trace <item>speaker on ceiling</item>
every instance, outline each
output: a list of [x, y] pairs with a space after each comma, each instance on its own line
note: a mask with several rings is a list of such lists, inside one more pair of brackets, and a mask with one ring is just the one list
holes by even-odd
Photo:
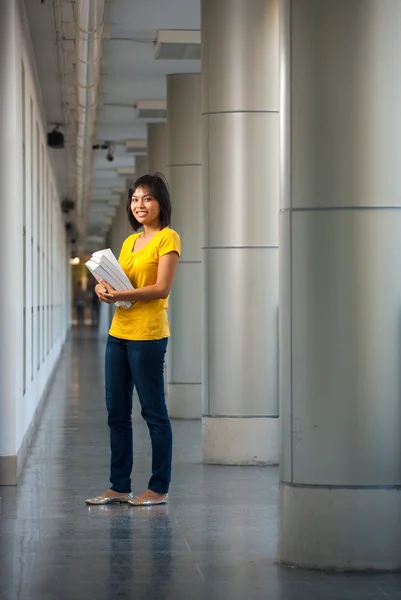
[[47, 136], [47, 143], [49, 147], [57, 149], [61, 149], [64, 148], [64, 136], [61, 132], [56, 129], [54, 129], [54, 130], [48, 133]]

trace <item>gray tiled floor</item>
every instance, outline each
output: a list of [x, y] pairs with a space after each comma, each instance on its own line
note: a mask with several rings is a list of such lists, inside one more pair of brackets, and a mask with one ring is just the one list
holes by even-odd
[[[281, 569], [275, 565], [277, 537], [277, 469], [203, 466], [200, 462], [201, 452], [200, 422], [173, 422], [175, 440], [173, 480], [169, 507], [137, 508], [126, 506], [87, 507], [83, 501], [85, 497], [99, 493], [108, 487], [108, 437], [103, 396], [103, 348], [89, 331], [75, 334], [67, 345], [51, 391], [48, 403], [18, 488], [0, 488], [3, 500], [0, 543], [0, 599], [5, 600], [108, 600], [112, 599], [215, 600], [259, 599], [274, 600], [401, 600], [401, 575], [345, 575]], [[135, 446], [134, 491], [139, 492], [145, 488], [149, 474], [149, 442], [146, 428], [139, 418], [135, 419]]]

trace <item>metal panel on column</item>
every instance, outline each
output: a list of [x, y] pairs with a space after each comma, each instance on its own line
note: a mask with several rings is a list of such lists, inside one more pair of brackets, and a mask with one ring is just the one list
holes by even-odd
[[[171, 319], [173, 326], [173, 335], [171, 341], [172, 379], [170, 380], [197, 386], [189, 391], [189, 395], [194, 395], [193, 403], [197, 418], [201, 417], [201, 394], [199, 389], [201, 384], [201, 327], [200, 323], [201, 307], [201, 225], [200, 218], [201, 206], [199, 197], [194, 202], [194, 189], [197, 189], [196, 196], [201, 190], [201, 168], [197, 165], [189, 165], [184, 168], [180, 166], [173, 166], [169, 168], [171, 186], [173, 197], [173, 226], [180, 233], [183, 249], [183, 254], [178, 269], [172, 297]], [[182, 387], [174, 392], [182, 394]], [[178, 206], [179, 199], [184, 199]]]
[[148, 164], [148, 156], [146, 155], [137, 155], [135, 159], [135, 177], [136, 179], [148, 173], [149, 169]]
[[[151, 123], [147, 125], [148, 168], [149, 174], [153, 174], [157, 172], [162, 173], [168, 180], [167, 157], [167, 126], [165, 122], [161, 123]], [[171, 343], [168, 343], [165, 361], [165, 367], [164, 386], [165, 394], [167, 397], [168, 391], [168, 384], [169, 374], [171, 371]], [[172, 325], [171, 308], [169, 311], [169, 315], [170, 329]]]
[[222, 1], [202, 0], [202, 70], [205, 184], [204, 303], [204, 383], [203, 454], [205, 462], [227, 464], [270, 464], [278, 462], [278, 251], [279, 115], [278, 0]]
[[381, 2], [352, 0], [288, 0], [282, 3], [282, 103], [283, 125], [281, 243], [283, 258], [280, 265], [280, 311], [281, 351], [280, 376], [283, 462], [281, 475], [280, 562], [303, 567], [347, 569], [401, 569], [401, 436], [399, 319], [401, 302], [401, 193], [401, 172], [398, 166], [401, 134], [401, 75], [393, 57], [401, 54], [401, 6], [397, 0]]
[[171, 365], [169, 369], [168, 406], [170, 414], [173, 418], [200, 418], [202, 413], [201, 398], [201, 240], [202, 221], [201, 122], [200, 104], [201, 98], [200, 73], [190, 74], [170, 75], [167, 79], [167, 109], [168, 169], [171, 189], [173, 210], [172, 224], [181, 236], [182, 252], [172, 293], [171, 314], [172, 335], [169, 358]]
[[167, 165], [167, 127], [166, 123], [152, 123], [147, 125], [148, 160], [148, 169], [150, 173], [161, 172], [167, 177], [166, 171]]

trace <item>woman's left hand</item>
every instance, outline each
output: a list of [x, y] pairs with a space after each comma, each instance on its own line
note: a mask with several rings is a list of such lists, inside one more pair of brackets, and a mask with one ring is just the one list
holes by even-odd
[[114, 304], [118, 299], [116, 296], [116, 290], [109, 284], [105, 281], [103, 280], [101, 283], [107, 291], [105, 292], [99, 292], [98, 297], [99, 295], [99, 299], [108, 304]]

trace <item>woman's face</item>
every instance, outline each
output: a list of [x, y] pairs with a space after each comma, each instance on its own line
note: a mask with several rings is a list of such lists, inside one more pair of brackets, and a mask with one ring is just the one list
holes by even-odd
[[146, 187], [138, 187], [133, 193], [131, 201], [131, 211], [136, 220], [142, 225], [146, 225], [148, 226], [153, 225], [159, 222], [160, 206], [157, 200], [149, 193], [149, 189]]

